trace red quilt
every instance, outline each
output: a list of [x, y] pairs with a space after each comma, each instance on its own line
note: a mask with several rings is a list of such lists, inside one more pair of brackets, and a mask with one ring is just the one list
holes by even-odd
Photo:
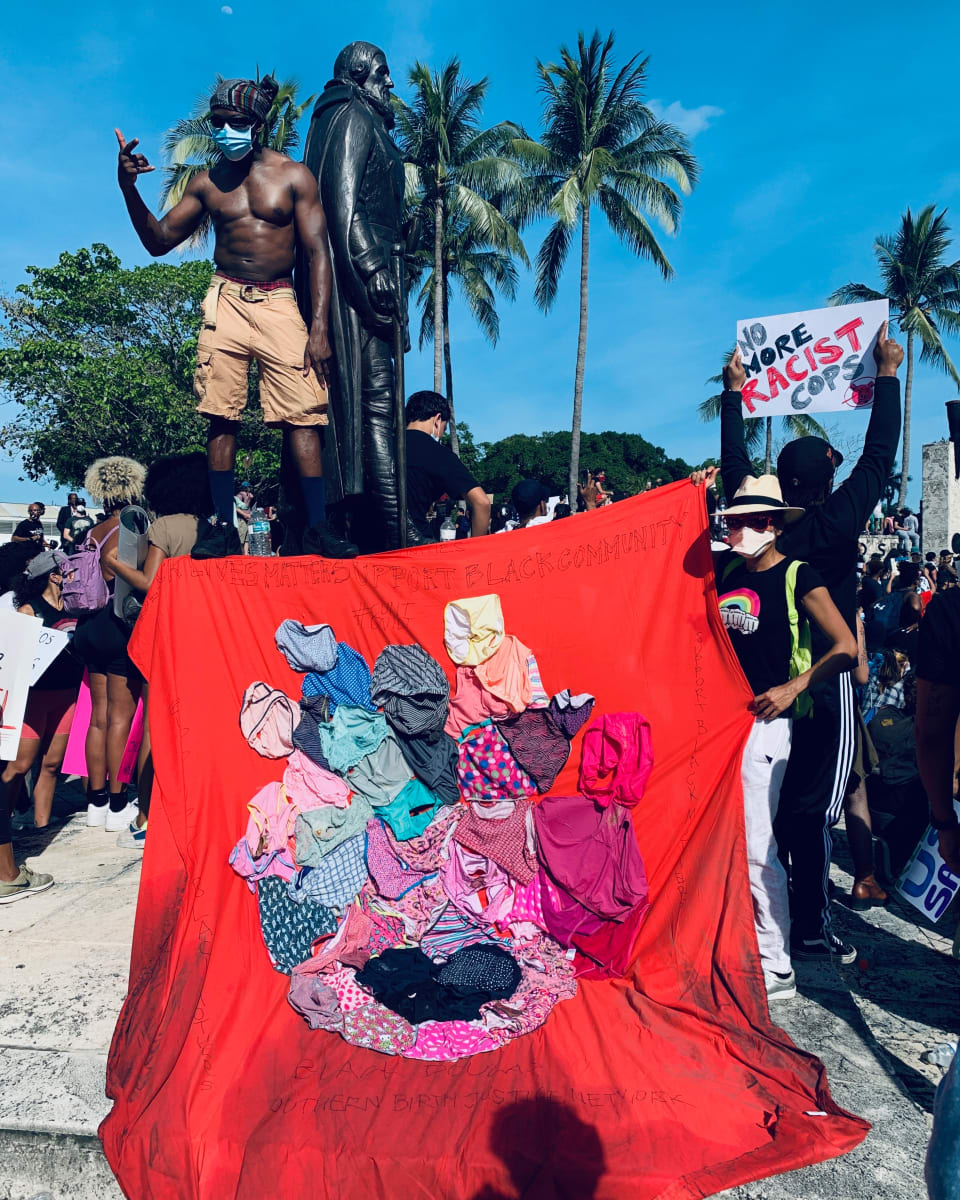
[[[207, 563], [165, 561], [138, 622], [130, 651], [147, 678], [156, 778], [134, 936], [128, 996], [112, 1044], [106, 1088], [115, 1105], [100, 1130], [106, 1153], [126, 1195], [137, 1200], [259, 1200], [268, 1195], [338, 1200], [632, 1197], [636, 1200], [695, 1198], [843, 1153], [861, 1141], [869, 1126], [832, 1102], [821, 1062], [797, 1048], [767, 1017], [747, 880], [738, 759], [750, 727], [747, 687], [719, 621], [701, 492], [685, 482], [591, 513], [525, 531], [355, 560], [239, 558]], [[271, 968], [259, 932], [256, 902], [226, 861], [245, 824], [247, 799], [283, 769], [245, 746], [237, 724], [242, 692], [260, 678], [297, 696], [301, 681], [274, 646], [273, 633], [283, 618], [326, 622], [370, 661], [389, 642], [420, 642], [454, 675], [442, 641], [445, 602], [490, 592], [500, 595], [507, 629], [536, 652], [546, 689], [595, 693], [596, 713], [639, 709], [651, 722], [656, 767], [633, 817], [653, 900], [626, 980], [581, 981], [576, 999], [559, 1004], [542, 1029], [499, 1050], [451, 1064], [402, 1060], [351, 1047], [333, 1034], [311, 1031], [285, 1000], [287, 980]], [[554, 792], [575, 791], [581, 733]]]

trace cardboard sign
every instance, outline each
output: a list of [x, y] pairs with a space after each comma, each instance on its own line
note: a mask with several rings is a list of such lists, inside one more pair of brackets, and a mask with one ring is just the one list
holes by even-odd
[[0, 760], [11, 761], [17, 757], [25, 709], [39, 637], [44, 628], [40, 618], [8, 610], [0, 611]]
[[[935, 922], [939, 920], [960, 887], [960, 879], [947, 867], [939, 853], [937, 832], [928, 826], [927, 830], [901, 874], [897, 884], [897, 890], [900, 896]], [[960, 815], [960, 805], [954, 802], [955, 809]]]
[[753, 417], [871, 408], [877, 371], [873, 353], [879, 331], [888, 316], [889, 304], [883, 300], [738, 321], [737, 340], [747, 377], [742, 395], [744, 416]]
[[67, 645], [70, 639], [70, 634], [67, 630], [51, 628], [41, 628], [38, 638], [29, 686], [33, 687], [44, 672]]

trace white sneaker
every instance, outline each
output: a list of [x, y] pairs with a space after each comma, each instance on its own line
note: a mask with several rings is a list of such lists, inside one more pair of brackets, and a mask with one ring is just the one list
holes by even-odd
[[102, 828], [104, 827], [109, 806], [108, 802], [101, 806], [88, 803], [87, 810], [87, 827], [94, 828]]
[[763, 971], [766, 988], [768, 1003], [778, 1000], [793, 999], [797, 994], [795, 973], [791, 970], [784, 974]]
[[147, 832], [146, 822], [142, 827], [137, 827], [135, 818], [125, 830], [118, 835], [116, 842], [117, 847], [143, 851]]
[[107, 833], [117, 833], [127, 828], [131, 823], [135, 821], [139, 810], [137, 804], [130, 802], [120, 812], [114, 812], [108, 808], [105, 819], [105, 829]]

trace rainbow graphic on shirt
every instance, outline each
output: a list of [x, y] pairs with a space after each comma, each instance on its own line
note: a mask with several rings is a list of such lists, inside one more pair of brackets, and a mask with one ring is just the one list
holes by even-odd
[[719, 598], [719, 606], [724, 624], [728, 631], [736, 631], [744, 635], [755, 633], [759, 625], [759, 616], [761, 604], [758, 594], [749, 588], [741, 588], [727, 593]]

